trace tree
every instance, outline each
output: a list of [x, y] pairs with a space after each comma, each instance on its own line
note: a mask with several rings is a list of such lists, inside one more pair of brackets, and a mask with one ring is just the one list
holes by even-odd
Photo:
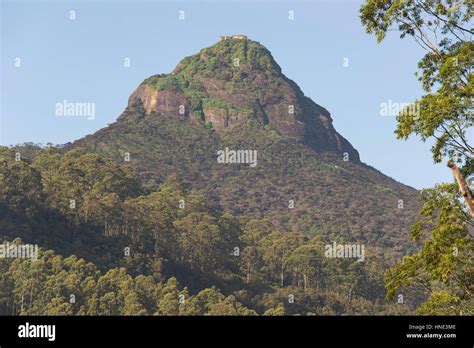
[[[394, 26], [400, 31], [400, 38], [411, 37], [427, 52], [418, 65], [421, 71], [417, 74], [425, 92], [421, 98], [401, 112], [397, 117], [396, 136], [402, 140], [416, 134], [423, 141], [430, 139], [436, 141], [431, 150], [434, 161], [439, 163], [446, 157], [461, 167], [461, 173], [468, 176], [474, 172], [473, 157], [474, 151], [466, 132], [473, 124], [474, 79], [473, 75], [474, 51], [472, 20], [474, 3], [467, 1], [444, 0], [428, 0], [401, 1], [397, 0], [367, 0], [360, 10], [360, 18], [368, 33], [375, 34], [379, 43]], [[421, 211], [422, 219], [414, 224], [411, 235], [414, 240], [420, 242], [424, 240], [421, 250], [413, 256], [407, 256], [393, 268], [386, 271], [387, 298], [392, 299], [398, 288], [411, 286], [424, 288], [430, 298], [419, 310], [420, 313], [438, 313], [467, 314], [452, 303], [472, 303], [472, 254], [474, 247], [469, 231], [474, 225], [474, 212], [469, 216], [469, 207], [461, 203], [462, 198], [457, 189], [457, 185], [442, 184], [421, 193], [425, 202]]]
[[65, 298], [60, 297], [56, 297], [56, 298], [51, 299], [46, 306], [44, 313], [40, 313], [43, 315], [59, 316], [60, 315], [72, 315], [74, 314], [72, 304], [68, 302]]
[[420, 315], [450, 315], [459, 313], [461, 315], [472, 315], [474, 312], [474, 302], [472, 301], [466, 303], [465, 301], [461, 301], [459, 297], [454, 295], [448, 291], [437, 291], [432, 294], [429, 300], [421, 305], [417, 311]]
[[249, 283], [255, 280], [259, 274], [263, 265], [261, 246], [262, 240], [276, 228], [267, 220], [252, 220], [247, 222], [243, 230], [243, 232], [240, 238], [245, 247], [242, 253], [241, 266], [245, 273], [246, 283]]
[[285, 276], [288, 271], [287, 267], [293, 252], [304, 243], [308, 240], [302, 233], [296, 232], [274, 232], [267, 237], [264, 243], [263, 261], [265, 262], [266, 268], [269, 272], [271, 277], [275, 279], [275, 275], [278, 275], [280, 288], [285, 285]]
[[397, 116], [398, 123], [396, 133], [398, 138], [407, 139], [411, 134], [419, 135], [423, 141], [432, 138], [436, 141], [432, 149], [433, 159], [439, 163], [445, 155], [460, 162], [471, 157], [474, 149], [468, 142], [466, 131], [474, 122], [472, 116], [474, 79], [472, 73], [474, 61], [474, 45], [472, 41], [473, 29], [470, 22], [473, 15], [473, 3], [468, 1], [445, 0], [447, 1], [428, 0], [400, 1], [396, 0], [369, 0], [361, 7], [360, 16], [363, 24], [368, 32], [376, 35], [379, 42], [383, 40], [388, 30], [396, 26], [401, 34], [401, 38], [412, 36], [427, 52], [417, 66], [422, 70], [418, 75], [426, 94], [412, 106], [408, 107]]
[[14, 279], [9, 271], [13, 260], [5, 258], [0, 258], [0, 315], [15, 315], [15, 304], [13, 296], [15, 284], [15, 280]]
[[224, 316], [233, 315], [256, 315], [256, 312], [247, 308], [239, 302], [237, 300], [235, 296], [231, 295], [226, 298], [214, 285], [210, 288], [204, 289], [190, 299], [187, 311], [182, 314], [193, 315], [226, 315]]
[[197, 269], [203, 272], [218, 269], [227, 262], [230, 256], [231, 250], [225, 243], [225, 236], [218, 223], [217, 219], [205, 213], [194, 213], [194, 212], [179, 220], [174, 223], [179, 234], [179, 239], [181, 259], [190, 265], [191, 269]]
[[209, 309], [206, 315], [212, 315], [227, 316], [231, 315], [234, 316], [238, 315], [243, 316], [252, 315], [256, 315], [256, 312], [245, 307], [240, 303], [236, 300], [235, 296], [231, 295], [216, 303], [209, 305]]
[[158, 314], [161, 315], [179, 315], [180, 309], [180, 303], [179, 298], [180, 292], [179, 285], [176, 278], [172, 277], [167, 281], [166, 285], [162, 289], [158, 306], [159, 309]]
[[311, 286], [313, 281], [313, 274], [316, 277], [321, 274], [321, 255], [317, 251], [315, 245], [309, 243], [301, 246], [294, 250], [288, 259], [289, 268], [293, 269], [294, 275], [294, 283], [299, 287], [302, 277], [302, 285], [304, 290]]
[[82, 222], [103, 225], [104, 235], [117, 235], [122, 233], [123, 222], [116, 219], [121, 216], [122, 202], [127, 197], [137, 196], [141, 191], [138, 180], [129, 169], [98, 155], [88, 153], [81, 149], [75, 149], [62, 154], [56, 148], [49, 148], [37, 155], [32, 166], [41, 173], [41, 180], [48, 198], [47, 202], [48, 206], [57, 209], [75, 223]]
[[125, 301], [127, 297], [133, 290], [134, 285], [133, 282], [133, 278], [128, 274], [124, 268], [116, 268], [108, 271], [107, 273], [100, 277], [97, 283], [97, 289], [95, 294], [97, 299], [94, 303], [98, 306], [93, 310], [96, 310], [98, 314], [105, 315], [122, 315], [136, 304], [131, 302], [137, 299], [136, 296], [128, 299], [127, 307], [125, 307]]
[[125, 315], [134, 315], [138, 316], [142, 315], [142, 316], [147, 314], [147, 311], [141, 303], [140, 303], [138, 295], [136, 292], [133, 291], [126, 294], [124, 301], [124, 305], [122, 310], [122, 314]]
[[20, 160], [15, 160], [16, 153], [4, 147], [0, 147], [0, 203], [3, 201], [9, 207], [18, 213], [23, 214], [27, 217], [31, 217], [38, 213], [44, 201], [43, 187], [41, 181], [41, 175], [26, 161], [20, 157]]
[[[393, 298], [398, 288], [410, 285], [421, 287], [429, 298], [428, 303], [420, 308], [420, 312], [426, 312], [427, 308], [435, 308], [438, 304], [440, 313], [461, 314], [473, 314], [472, 304], [474, 287], [472, 282], [474, 269], [473, 255], [474, 245], [465, 222], [466, 216], [457, 195], [457, 186], [453, 184], [444, 184], [422, 192], [425, 203], [421, 212], [423, 219], [415, 223], [412, 229], [411, 236], [415, 241], [419, 241], [431, 232], [423, 244], [419, 253], [412, 256], [405, 256], [401, 262], [393, 269], [388, 270], [386, 274], [388, 295], [389, 299]], [[460, 305], [442, 309], [442, 305], [447, 303], [447, 297]], [[462, 311], [462, 304], [466, 305]]]
[[277, 307], [269, 309], [262, 315], [267, 316], [284, 316], [285, 314], [285, 308], [283, 303], [281, 302], [280, 302]]
[[214, 286], [210, 287], [212, 288], [207, 288], [202, 290], [190, 299], [189, 304], [186, 308], [186, 314], [193, 315], [205, 315], [208, 311], [210, 305], [215, 304], [223, 300], [225, 298], [220, 291]]

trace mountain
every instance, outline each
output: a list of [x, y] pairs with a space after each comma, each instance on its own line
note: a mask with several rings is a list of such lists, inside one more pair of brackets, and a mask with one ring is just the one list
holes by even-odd
[[[304, 94], [295, 82], [286, 77], [268, 49], [259, 43], [243, 37], [225, 39], [182, 60], [171, 73], [155, 75], [144, 80], [130, 96], [127, 107], [117, 121], [91, 135], [64, 146], [65, 152], [79, 147], [119, 162], [132, 168], [148, 188], [152, 189], [174, 174], [182, 180], [186, 188], [203, 193], [216, 208], [251, 218], [266, 218], [280, 228], [339, 241], [358, 241], [366, 244], [367, 253], [382, 254], [387, 250], [398, 255], [407, 251], [407, 236], [419, 205], [416, 190], [397, 182], [371, 167], [361, 162], [357, 150], [335, 130], [330, 113]], [[233, 150], [248, 154], [256, 152], [255, 166], [248, 163], [220, 163], [219, 154]]]
[[201, 121], [208, 123], [219, 133], [241, 127], [250, 120], [254, 120], [263, 125], [268, 125], [287, 138], [304, 144], [318, 151], [329, 151], [339, 154], [346, 152], [353, 161], [358, 162], [360, 157], [357, 152], [347, 140], [337, 133], [333, 126], [330, 114], [327, 110], [306, 97], [297, 85], [282, 74], [281, 69], [267, 49], [255, 41], [244, 39], [223, 40], [212, 47], [202, 50], [199, 54], [186, 58], [168, 75], [155, 75], [145, 80], [132, 94], [129, 99], [129, 106], [138, 100], [142, 102], [147, 114], [155, 113], [162, 116], [177, 117], [181, 105], [183, 119], [196, 117]]
[[[144, 80], [130, 96], [127, 107], [115, 122], [93, 134], [61, 147], [41, 147], [28, 143], [10, 148], [0, 146], [0, 243], [8, 242], [8, 250], [24, 247], [23, 243], [37, 244], [37, 261], [0, 256], [0, 315], [327, 315], [410, 314], [427, 296], [419, 289], [405, 290], [406, 303], [387, 302], [383, 273], [397, 259], [414, 251], [418, 244], [409, 241], [408, 233], [420, 204], [417, 191], [394, 180], [360, 161], [358, 151], [334, 129], [329, 111], [304, 95], [295, 82], [285, 77], [269, 51], [259, 43], [238, 35], [229, 37], [182, 60], [170, 74], [155, 75]], [[339, 255], [334, 251], [342, 245], [347, 255]], [[75, 294], [77, 303], [70, 302], [70, 294]]]

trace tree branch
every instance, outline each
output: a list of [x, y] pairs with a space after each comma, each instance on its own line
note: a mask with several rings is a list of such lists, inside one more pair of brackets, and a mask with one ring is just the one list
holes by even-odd
[[469, 209], [471, 216], [474, 217], [474, 199], [465, 180], [461, 174], [458, 168], [454, 162], [450, 160], [449, 162], [448, 160], [448, 166], [453, 172], [455, 178], [458, 184], [460, 191], [460, 192], [464, 198], [467, 205]]

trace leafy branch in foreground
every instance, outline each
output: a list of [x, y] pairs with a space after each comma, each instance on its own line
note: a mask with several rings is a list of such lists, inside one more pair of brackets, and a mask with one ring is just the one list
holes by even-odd
[[400, 288], [412, 285], [421, 289], [430, 297], [418, 310], [419, 314], [474, 314], [473, 290], [474, 269], [473, 254], [474, 247], [472, 237], [468, 234], [473, 232], [474, 221], [467, 214], [458, 198], [457, 185], [453, 184], [441, 184], [433, 188], [422, 191], [422, 196], [425, 201], [420, 213], [422, 218], [413, 225], [411, 236], [414, 241], [424, 240], [421, 250], [413, 256], [406, 256], [392, 269], [387, 270], [386, 274], [387, 298], [392, 299]]
[[[401, 38], [411, 37], [427, 52], [418, 64], [420, 70], [417, 75], [425, 93], [421, 98], [401, 111], [397, 118], [396, 137], [403, 140], [413, 135], [419, 136], [422, 141], [433, 140], [435, 145], [430, 149], [434, 160], [437, 164], [447, 157], [451, 168], [461, 167], [456, 176], [460, 188], [465, 186], [461, 182], [474, 171], [473, 159], [474, 151], [468, 131], [474, 126], [473, 108], [474, 84], [473, 68], [474, 64], [474, 52], [472, 20], [474, 6], [472, 2], [449, 0], [416, 0], [412, 1], [392, 0], [367, 0], [360, 10], [360, 18], [367, 32], [376, 35], [378, 42], [382, 41], [390, 30], [399, 30]], [[422, 289], [429, 299], [417, 309], [420, 314], [474, 314], [472, 256], [474, 248], [472, 236], [474, 213], [472, 209], [471, 195], [466, 192], [461, 195], [456, 184], [441, 184], [421, 192], [425, 202], [421, 211], [421, 219], [413, 225], [411, 236], [414, 241], [423, 243], [421, 249], [417, 254], [404, 257], [402, 261], [386, 272], [387, 299], [392, 299], [400, 288], [412, 287]]]

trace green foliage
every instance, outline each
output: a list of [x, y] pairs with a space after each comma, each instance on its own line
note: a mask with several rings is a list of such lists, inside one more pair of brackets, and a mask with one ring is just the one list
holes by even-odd
[[236, 78], [245, 76], [239, 75], [239, 69], [235, 69], [236, 61], [243, 71], [253, 70], [268, 73], [280, 73], [281, 69], [275, 61], [268, 50], [257, 42], [250, 40], [225, 40], [205, 49], [201, 50], [198, 55], [191, 56], [183, 59], [173, 73], [189, 78], [193, 77], [197, 74], [204, 77], [210, 77], [227, 81]]
[[463, 301], [458, 297], [454, 295], [448, 291], [438, 291], [432, 293], [428, 301], [424, 303], [417, 309], [417, 313], [421, 315], [472, 315], [474, 312], [474, 303], [472, 299], [468, 301]]
[[[421, 211], [421, 215], [423, 219], [414, 224], [411, 235], [414, 240], [424, 240], [421, 250], [415, 255], [404, 257], [402, 261], [386, 272], [388, 299], [392, 298], [400, 288], [411, 286], [420, 286], [430, 298], [419, 310], [423, 314], [436, 305], [441, 313], [449, 312], [449, 314], [472, 314], [472, 308], [461, 304], [472, 303], [473, 282], [472, 284], [474, 266], [473, 259], [474, 244], [468, 230], [467, 222], [472, 226], [473, 220], [468, 218], [457, 196], [457, 187], [453, 184], [443, 184], [422, 192], [425, 202]], [[441, 303], [448, 303], [455, 298], [457, 305], [441, 308]]]
[[181, 91], [184, 86], [185, 82], [181, 79], [175, 76], [171, 75], [155, 75], [143, 81], [144, 83], [154, 89], [161, 91], [166, 91], [175, 93]]
[[39, 173], [26, 162], [23, 160], [15, 161], [16, 153], [8, 148], [0, 147], [0, 202], [7, 202], [10, 207], [15, 210], [23, 211], [26, 216], [30, 217], [38, 213], [41, 204], [43, 203], [44, 197], [42, 190], [41, 177]]
[[65, 215], [86, 223], [91, 222], [104, 225], [105, 234], [118, 234], [117, 229], [121, 222], [115, 218], [125, 197], [137, 195], [140, 191], [140, 185], [130, 170], [122, 167], [109, 160], [105, 160], [97, 155], [91, 154], [79, 149], [71, 151], [62, 156], [56, 149], [48, 149], [35, 158], [33, 165], [42, 175], [41, 180], [48, 198], [46, 202], [50, 207], [58, 210]]
[[[212, 205], [200, 194], [188, 191], [176, 176], [170, 176], [164, 184], [142, 188], [130, 169], [79, 149], [63, 153], [55, 149], [45, 149], [36, 155], [33, 164], [24, 161], [14, 162], [11, 151], [3, 148], [5, 167], [18, 166], [34, 188], [32, 196], [30, 186], [19, 185], [15, 194], [10, 194], [12, 187], [2, 184], [4, 204], [14, 213], [3, 214], [0, 224], [1, 237], [7, 240], [13, 235], [25, 236], [29, 242], [51, 245], [58, 248], [66, 255], [86, 249], [88, 262], [75, 256], [60, 256], [52, 251], [41, 251], [38, 261], [23, 259], [0, 259], [0, 313], [19, 315], [244, 315], [264, 314], [269, 315], [366, 313], [383, 311], [384, 289], [368, 285], [380, 282], [380, 271], [370, 263], [366, 267], [358, 266], [356, 261], [327, 259], [322, 255], [328, 239], [311, 238], [302, 233], [281, 230], [268, 220], [237, 217]], [[76, 213], [72, 213], [61, 203], [72, 195], [79, 197]], [[17, 171], [3, 170], [2, 181], [14, 184], [19, 180]], [[279, 304], [288, 302], [288, 293], [294, 293], [299, 298], [297, 306]], [[30, 235], [17, 229], [22, 223], [36, 232]], [[64, 232], [65, 228], [73, 231], [74, 238], [58, 235], [54, 231]], [[28, 214], [37, 199], [40, 203], [36, 214]], [[15, 205], [19, 194], [24, 203]], [[94, 207], [87, 214], [84, 206]], [[11, 234], [3, 234], [15, 225]], [[131, 252], [124, 255], [124, 246]], [[45, 226], [45, 232], [35, 226]]]
[[[422, 70], [420, 78], [424, 88], [428, 93], [415, 102], [416, 107], [402, 112], [397, 118], [398, 123], [396, 133], [399, 138], [407, 139], [411, 134], [417, 134], [423, 141], [435, 137], [436, 141], [432, 148], [433, 159], [438, 163], [446, 156], [462, 164], [463, 157], [468, 157], [474, 149], [468, 143], [469, 139], [466, 132], [469, 128], [474, 126], [472, 115], [474, 90], [474, 79], [471, 72], [474, 66], [474, 42], [464, 42], [455, 44], [446, 48], [438, 53], [429, 53], [420, 61], [419, 66]], [[430, 92], [435, 85], [438, 90]]]
[[[116, 123], [63, 148], [28, 149], [30, 154], [16, 163], [12, 149], [2, 148], [0, 154], [0, 237], [8, 241], [18, 236], [52, 251], [42, 251], [37, 264], [27, 260], [0, 260], [0, 314], [101, 315], [320, 315], [409, 313], [421, 300], [410, 306], [396, 306], [384, 303], [383, 270], [406, 246], [402, 232], [411, 222], [418, 203], [413, 197], [415, 191], [360, 163], [344, 162], [339, 156], [317, 152], [270, 127], [262, 105], [281, 100], [289, 93], [301, 102], [308, 127], [317, 127], [317, 115], [322, 109], [304, 96], [294, 83], [282, 77], [280, 69], [264, 46], [250, 40], [229, 40], [217, 44], [183, 60], [172, 74], [154, 76], [144, 81], [150, 88], [184, 96], [191, 106], [195, 123], [146, 113], [143, 104], [137, 101], [130, 105]], [[370, 260], [362, 264], [350, 259], [331, 259], [324, 256], [324, 246], [336, 240], [371, 245]], [[224, 147], [258, 150], [258, 167], [250, 169], [246, 166], [228, 166], [216, 163], [216, 150]], [[218, 135], [211, 128], [203, 127], [204, 109], [218, 109], [228, 117], [244, 117], [241, 127], [225, 129]], [[210, 97], [206, 91], [214, 84], [218, 84], [235, 99]], [[399, 198], [404, 200], [404, 210], [397, 208]], [[293, 210], [288, 207], [289, 199], [297, 201]], [[124, 153], [130, 152], [131, 161], [124, 162]], [[289, 302], [289, 294], [295, 296], [295, 302]]]
[[[473, 173], [472, 156], [474, 149], [469, 143], [468, 130], [474, 125], [472, 115], [474, 96], [473, 83], [474, 52], [472, 20], [473, 2], [423, 0], [423, 1], [368, 0], [361, 8], [360, 17], [368, 33], [376, 34], [378, 42], [383, 40], [388, 30], [397, 25], [401, 37], [410, 36], [427, 51], [417, 66], [422, 70], [417, 74], [426, 94], [398, 115], [396, 134], [398, 138], [405, 139], [412, 135], [418, 135], [422, 141], [433, 138], [435, 143], [431, 150], [435, 162], [440, 162], [446, 157], [461, 165], [461, 171], [466, 176]], [[423, 242], [421, 249], [414, 255], [405, 257], [386, 273], [387, 298], [392, 299], [401, 288], [420, 288], [428, 299], [417, 311], [421, 314], [441, 314], [472, 315], [473, 305], [473, 261], [474, 242], [469, 231], [474, 224], [459, 194], [457, 184], [442, 184], [421, 192], [425, 202], [421, 210], [421, 219], [413, 225], [411, 236], [414, 241]]]
[[248, 109], [233, 105], [220, 99], [215, 99], [207, 98], [202, 100], [202, 107], [205, 108], [215, 108], [223, 110], [228, 114], [230, 112], [241, 113], [245, 114], [250, 115], [254, 112], [253, 111]]
[[432, 149], [433, 159], [439, 163], [445, 155], [459, 162], [471, 155], [474, 149], [468, 142], [465, 131], [474, 125], [472, 115], [474, 91], [473, 87], [474, 45], [472, 41], [473, 29], [471, 20], [474, 12], [472, 2], [451, 0], [444, 2], [434, 0], [412, 1], [384, 0], [369, 0], [361, 7], [360, 18], [368, 33], [375, 34], [379, 42], [383, 40], [388, 30], [396, 26], [400, 32], [400, 37], [413, 37], [416, 42], [428, 52], [420, 61], [418, 66], [421, 70], [418, 75], [426, 94], [419, 100], [398, 115], [397, 137], [405, 139], [412, 135], [419, 135], [423, 141], [433, 137], [436, 141]]
[[[94, 137], [85, 138], [75, 145], [119, 162], [125, 149], [133, 147], [134, 151], [129, 164], [147, 186], [154, 187], [171, 175], [177, 175], [186, 187], [191, 187], [202, 192], [205, 197], [235, 215], [244, 215], [250, 219], [259, 219], [264, 216], [282, 230], [294, 230], [307, 234], [314, 230], [319, 235], [372, 242], [378, 246], [387, 248], [408, 246], [400, 231], [408, 231], [419, 205], [415, 191], [383, 176], [380, 172], [365, 166], [360, 166], [331, 155], [316, 153], [300, 144], [296, 144], [269, 127], [250, 121], [242, 126], [216, 135], [214, 131], [192, 123], [169, 118], [155, 117], [146, 117], [131, 125], [117, 124]], [[258, 166], [249, 170], [246, 165], [230, 166], [217, 164], [215, 151], [226, 147], [237, 149], [256, 149], [258, 153]], [[294, 210], [287, 208], [290, 198], [298, 200]], [[403, 199], [404, 209], [398, 209], [398, 199]], [[384, 195], [379, 194], [379, 190], [384, 190]]]
[[[400, 32], [400, 37], [403, 38], [407, 35], [414, 37], [419, 40], [425, 39], [419, 29], [430, 29], [438, 30], [445, 36], [458, 33], [453, 31], [461, 30], [467, 33], [472, 32], [472, 28], [463, 28], [464, 23], [468, 25], [473, 15], [473, 9], [474, 5], [470, 2], [460, 2], [453, 0], [449, 0], [444, 2], [435, 0], [424, 0], [420, 2], [414, 1], [392, 0], [367, 0], [360, 10], [360, 18], [367, 32], [375, 35], [380, 43], [385, 37], [387, 32], [392, 26], [396, 26]], [[425, 45], [429, 47], [430, 42], [424, 41]]]
[[[225, 297], [214, 287], [200, 292], [194, 296], [189, 296], [186, 289], [182, 289], [175, 278], [170, 278], [165, 282], [141, 275], [136, 277], [131, 276], [124, 268], [114, 268], [103, 274], [92, 264], [72, 256], [65, 259], [51, 251], [40, 250], [40, 257], [36, 261], [17, 259], [13, 260], [0, 259], [0, 267], [3, 271], [0, 284], [4, 290], [7, 281], [10, 289], [0, 303], [0, 314], [5, 315], [151, 315], [251, 315], [256, 313], [238, 302], [234, 296]], [[20, 239], [15, 243], [21, 243]]]
[[[202, 50], [198, 54], [183, 59], [178, 65], [172, 74], [166, 74], [156, 75], [146, 79], [143, 83], [155, 90], [183, 94], [191, 105], [191, 113], [199, 122], [204, 120], [204, 108], [217, 108], [223, 110], [226, 116], [230, 113], [237, 113], [249, 116], [254, 114], [254, 107], [250, 105], [239, 105], [227, 102], [222, 99], [210, 98], [202, 84], [206, 81], [218, 79], [228, 83], [226, 88], [234, 92], [250, 91], [261, 94], [263, 87], [274, 92], [282, 93], [279, 85], [281, 69], [276, 63], [268, 50], [257, 42], [249, 40], [227, 40]], [[262, 81], [264, 79], [268, 81], [267, 85], [256, 87], [254, 80]]]

